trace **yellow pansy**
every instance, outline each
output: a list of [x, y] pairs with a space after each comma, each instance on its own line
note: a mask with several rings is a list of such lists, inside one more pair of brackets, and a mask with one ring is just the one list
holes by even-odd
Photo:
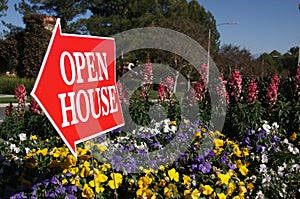
[[153, 179], [151, 177], [147, 176], [142, 176], [144, 177], [140, 177], [139, 181], [138, 179], [138, 184], [139, 188], [144, 189], [148, 188], [148, 186], [152, 183]]
[[198, 190], [196, 189], [195, 188], [191, 194], [192, 199], [198, 199], [200, 194]]
[[110, 177], [118, 183], [122, 183], [123, 176], [121, 175], [123, 174], [117, 173], [112, 173], [111, 172]]
[[108, 164], [103, 164], [101, 167], [102, 172], [103, 171], [106, 171], [112, 167]]
[[186, 196], [191, 194], [191, 190], [184, 190], [184, 196]]
[[200, 131], [197, 131], [195, 135], [196, 138], [202, 138], [202, 135]]
[[171, 196], [171, 193], [168, 187], [165, 187], [164, 190], [164, 195], [168, 198], [172, 197]]
[[216, 155], [220, 155], [221, 153], [224, 149], [222, 148], [217, 147], [219, 148], [213, 150], [215, 154]]
[[[99, 185], [101, 184], [96, 181], [96, 193], [102, 193], [105, 189], [104, 188]], [[94, 187], [95, 185], [95, 180], [91, 180], [89, 183], [90, 188], [91, 187]]]
[[204, 185], [203, 187], [203, 191], [202, 191], [204, 195], [211, 195], [213, 193], [214, 189], [209, 185]]
[[222, 147], [224, 145], [224, 141], [220, 139], [214, 139], [215, 148], [216, 147]]
[[79, 157], [85, 155], [87, 155], [85, 154], [89, 151], [86, 149], [82, 148], [78, 148], [77, 151], [77, 156]]
[[176, 125], [176, 121], [171, 121], [171, 125], [177, 126]]
[[76, 186], [80, 186], [80, 180], [78, 176], [75, 177], [70, 179], [70, 183]]
[[168, 176], [171, 178], [169, 179], [176, 181], [174, 182], [179, 182], [179, 174], [173, 167], [172, 169], [168, 171]]
[[242, 162], [239, 158], [236, 162], [236, 167], [239, 168], [244, 164]]
[[295, 141], [297, 138], [297, 133], [295, 131], [289, 138], [290, 141]]
[[192, 180], [189, 176], [185, 175], [183, 177], [183, 182], [184, 180], [183, 184], [186, 185], [187, 185], [192, 182]]
[[80, 177], [84, 178], [90, 176], [92, 174], [91, 171], [90, 167], [86, 167], [86, 166], [82, 168], [80, 173]]
[[249, 155], [249, 153], [248, 148], [244, 147], [243, 149], [242, 147], [242, 153], [244, 157], [250, 156]]
[[76, 162], [77, 162], [76, 158], [72, 155], [68, 155], [66, 159], [67, 164], [71, 166], [76, 166]]
[[68, 180], [67, 179], [63, 179], [62, 182], [63, 186], [64, 185], [68, 184]]
[[103, 152], [107, 150], [107, 147], [103, 145], [98, 143], [97, 145], [96, 143], [96, 145], [100, 152]]
[[36, 155], [43, 154], [41, 155], [46, 156], [48, 152], [48, 148], [45, 148], [41, 150], [39, 148], [38, 151], [36, 153], [38, 154]]
[[243, 194], [247, 192], [247, 190], [245, 186], [244, 186], [239, 186], [239, 193], [243, 195], [245, 195]]
[[239, 170], [242, 175], [246, 176], [248, 172], [248, 170], [245, 165], [241, 165], [243, 166], [240, 166]]
[[219, 197], [217, 198], [222, 199], [226, 199], [226, 195], [224, 193], [220, 193], [216, 195]]
[[236, 187], [235, 183], [231, 182], [230, 182], [227, 189], [226, 194], [227, 195], [231, 196], [236, 188]]
[[227, 172], [226, 174], [218, 174], [219, 179], [220, 179], [223, 184], [228, 185], [229, 184], [230, 176]]
[[250, 183], [248, 184], [247, 185], [247, 189], [252, 190], [254, 187], [255, 186], [251, 183]]
[[79, 172], [79, 168], [77, 167], [73, 167], [71, 168], [67, 168], [63, 170], [63, 173], [71, 173], [73, 175], [77, 174]]
[[30, 135], [30, 140], [37, 140], [37, 136], [35, 135]]
[[82, 197], [85, 198], [93, 198], [94, 196], [94, 194], [93, 189], [88, 186], [88, 184], [86, 184], [83, 186], [82, 193]]
[[109, 178], [105, 175], [101, 173], [97, 174], [96, 177], [97, 183], [99, 180], [99, 183], [106, 182], [108, 179]]
[[159, 165], [159, 170], [164, 171], [165, 169], [165, 168], [162, 164], [160, 167]]
[[233, 153], [238, 157], [241, 157], [242, 153], [238, 146], [239, 145], [235, 146], [233, 149]]

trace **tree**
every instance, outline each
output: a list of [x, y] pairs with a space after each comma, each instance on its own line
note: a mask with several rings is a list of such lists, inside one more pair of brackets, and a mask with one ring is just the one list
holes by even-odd
[[71, 32], [75, 30], [72, 27], [72, 23], [75, 18], [85, 14], [86, 12], [86, 8], [85, 1], [77, 0], [50, 0], [46, 1], [42, 0], [22, 0], [21, 2], [16, 5], [17, 10], [22, 14], [25, 16], [29, 14], [42, 14], [58, 18], [61, 18], [61, 25], [64, 32]]
[[8, 8], [8, 4], [7, 6], [8, 0], [0, 0], [0, 17], [5, 16], [5, 12]]
[[235, 46], [231, 44], [229, 45], [223, 45], [220, 50], [219, 53], [216, 58], [216, 63], [219, 69], [224, 72], [227, 76], [235, 69], [239, 69], [244, 76], [248, 75], [252, 75], [253, 71], [253, 68], [255, 64], [254, 60], [251, 55], [251, 54], [248, 49], [242, 48], [238, 47], [240, 46]]
[[21, 36], [21, 40], [18, 40], [19, 44], [18, 43], [19, 49], [19, 63], [16, 69], [18, 76], [23, 77], [29, 77], [33, 78], [37, 77], [38, 73], [44, 57], [52, 32], [44, 27], [44, 19], [47, 15], [35, 14], [25, 15], [24, 20], [26, 27], [24, 31]]

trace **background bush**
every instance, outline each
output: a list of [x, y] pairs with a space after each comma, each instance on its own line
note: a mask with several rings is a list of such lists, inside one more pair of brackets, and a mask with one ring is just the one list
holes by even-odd
[[35, 79], [31, 78], [24, 78], [12, 77], [4, 75], [3, 75], [1, 76], [0, 77], [0, 94], [14, 94], [14, 90], [16, 86], [16, 85], [20, 84], [24, 84], [26, 88], [28, 94], [30, 93], [33, 88], [35, 81]]

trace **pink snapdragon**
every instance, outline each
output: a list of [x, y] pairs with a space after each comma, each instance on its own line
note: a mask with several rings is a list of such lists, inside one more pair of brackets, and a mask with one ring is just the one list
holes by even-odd
[[163, 84], [159, 84], [158, 87], [158, 92], [159, 102], [163, 102], [165, 99], [166, 98], [165, 87]]
[[228, 81], [224, 80], [224, 75], [222, 72], [219, 78], [219, 82], [220, 80], [221, 85], [217, 85], [216, 90], [218, 94], [221, 98], [225, 99], [227, 105], [228, 103], [229, 105], [229, 95], [226, 89], [226, 86], [227, 82]]
[[280, 81], [278, 76], [277, 75], [273, 75], [272, 80], [271, 78], [271, 82], [267, 89], [267, 93], [266, 97], [268, 105], [269, 105], [269, 108], [271, 108], [276, 104], [278, 93], [278, 89]]
[[31, 97], [31, 101], [29, 107], [29, 111], [36, 114], [41, 114], [42, 113], [42, 109], [41, 108], [36, 101], [32, 98]]
[[124, 89], [121, 83], [117, 83], [117, 87], [120, 98], [120, 101], [127, 105], [129, 105], [128, 93], [127, 90]]
[[295, 76], [296, 90], [297, 91], [299, 92], [298, 95], [300, 95], [300, 66], [299, 68], [298, 66], [297, 71]]
[[231, 87], [231, 89], [230, 96], [234, 97], [235, 100], [238, 101], [240, 100], [242, 88], [242, 78], [239, 71], [238, 70], [234, 70], [231, 75], [231, 78], [229, 84]]
[[198, 70], [199, 75], [203, 77], [205, 80], [206, 83], [208, 72], [208, 68], [206, 64], [204, 63], [202, 64], [201, 65]]
[[258, 89], [257, 84], [254, 78], [252, 79], [251, 79], [249, 84], [247, 88], [247, 103], [253, 103], [257, 100], [258, 96]]
[[15, 94], [14, 98], [15, 97], [16, 100], [17, 98], [18, 102], [18, 103], [21, 107], [25, 107], [26, 103], [27, 96], [26, 95], [27, 91], [26, 93], [26, 89], [24, 85], [25, 84], [19, 84], [21, 85], [17, 85], [14, 90]]
[[143, 80], [145, 84], [151, 84], [153, 80], [152, 65], [152, 64], [149, 60], [145, 65], [145, 67], [143, 71]]
[[11, 115], [12, 115], [14, 107], [13, 106], [12, 102], [9, 102], [11, 103], [7, 106], [6, 106], [5, 110], [5, 114], [6, 116]]
[[174, 82], [173, 78], [169, 76], [165, 79], [165, 80], [164, 84], [166, 88], [168, 98], [171, 99], [173, 94]]

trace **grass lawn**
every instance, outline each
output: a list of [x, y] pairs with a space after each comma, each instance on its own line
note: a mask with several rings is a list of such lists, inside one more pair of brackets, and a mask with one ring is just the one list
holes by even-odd
[[[0, 103], [7, 103], [7, 104], [11, 102], [13, 103], [17, 103], [17, 100], [13, 97], [0, 97]], [[27, 100], [28, 104], [30, 101], [30, 97], [31, 96], [27, 95]]]

